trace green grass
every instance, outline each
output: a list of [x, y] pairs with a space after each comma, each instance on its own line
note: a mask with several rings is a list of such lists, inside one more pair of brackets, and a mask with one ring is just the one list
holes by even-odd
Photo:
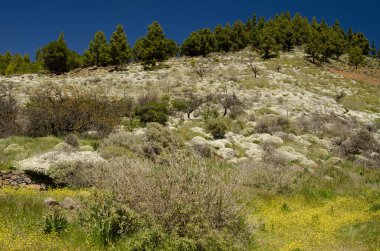
[[362, 83], [360, 85], [357, 89], [356, 93], [352, 95], [346, 96], [342, 98], [341, 103], [345, 108], [356, 111], [364, 111], [378, 113], [380, 112], [380, 85], [373, 85]]
[[[33, 138], [23, 137], [11, 137], [4, 139], [0, 139], [0, 170], [9, 169], [13, 167], [13, 161], [19, 161], [37, 154], [45, 152], [49, 150], [62, 141], [63, 140], [53, 137]], [[15, 150], [8, 151], [4, 151], [10, 144], [16, 144], [19, 145], [13, 149]]]
[[48, 197], [52, 197], [59, 201], [63, 201], [64, 197], [69, 196], [78, 200], [82, 197], [88, 196], [88, 192], [84, 191], [62, 190], [53, 190], [44, 192], [29, 190], [0, 189], [0, 245], [2, 250], [88, 250], [93, 248], [92, 243], [87, 240], [88, 233], [82, 230], [78, 224], [74, 219], [77, 217], [76, 213], [67, 211], [62, 212], [70, 221], [67, 231], [58, 236], [56, 235], [48, 235], [43, 233], [45, 218], [47, 216], [53, 212], [45, 207], [43, 203], [44, 199]]

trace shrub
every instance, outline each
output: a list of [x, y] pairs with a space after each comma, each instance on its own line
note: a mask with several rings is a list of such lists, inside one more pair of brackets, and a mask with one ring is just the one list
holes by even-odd
[[74, 188], [78, 188], [89, 187], [100, 184], [103, 177], [104, 171], [107, 167], [107, 163], [93, 163], [76, 161], [72, 162], [61, 162], [51, 167], [48, 172], [49, 177], [52, 178], [56, 185], [61, 185], [68, 186]]
[[19, 116], [19, 108], [15, 99], [12, 93], [12, 86], [3, 84], [1, 84], [0, 87], [0, 138], [9, 136], [17, 134], [20, 130], [20, 126], [18, 122]]
[[212, 106], [213, 107], [207, 107], [204, 109], [203, 110], [201, 114], [203, 118], [206, 122], [210, 120], [215, 119], [219, 117], [219, 113], [217, 108]]
[[112, 162], [110, 170], [114, 173], [105, 187], [115, 192], [120, 201], [128, 202], [131, 209], [141, 213], [154, 221], [161, 226], [166, 233], [171, 233], [180, 237], [184, 237], [198, 241], [216, 233], [225, 237], [228, 242], [237, 245], [241, 245], [247, 240], [245, 224], [241, 209], [238, 205], [234, 191], [224, 183], [228, 179], [221, 172], [207, 165], [188, 156], [187, 152], [177, 152], [170, 155], [165, 163], [153, 165], [148, 162], [128, 159], [119, 159]]
[[128, 152], [136, 154], [142, 157], [146, 157], [152, 160], [157, 160], [158, 156], [165, 152], [168, 153], [183, 148], [183, 141], [177, 137], [172, 131], [158, 123], [148, 123], [146, 127], [146, 133], [142, 135], [137, 135], [131, 132], [121, 132], [110, 134], [104, 141], [99, 150], [103, 157], [113, 157], [125, 155]]
[[57, 210], [55, 210], [52, 215], [47, 216], [45, 221], [44, 232], [48, 234], [53, 233], [57, 233], [59, 234], [66, 230], [68, 225], [68, 222], [66, 218], [62, 213]]
[[380, 146], [379, 142], [375, 139], [373, 135], [369, 130], [365, 129], [361, 129], [350, 133], [347, 133], [343, 136], [335, 138], [333, 142], [335, 147], [334, 149], [337, 153], [346, 158], [351, 159], [355, 159], [358, 155], [362, 155], [366, 157], [360, 161], [367, 166], [372, 166], [376, 167], [376, 166], [380, 165]]
[[207, 130], [212, 134], [214, 139], [220, 139], [224, 138], [227, 128], [227, 124], [224, 120], [220, 118], [216, 118], [209, 121], [208, 120], [207, 126]]
[[111, 244], [127, 234], [132, 234], [138, 231], [140, 227], [140, 220], [137, 214], [128, 208], [119, 203], [115, 202], [115, 198], [109, 195], [97, 193], [92, 196], [91, 200], [88, 201], [86, 210], [82, 216], [82, 221], [86, 223], [94, 232], [94, 235], [102, 245], [106, 246]]
[[280, 116], [278, 117], [264, 117], [259, 119], [256, 126], [256, 131], [259, 133], [268, 133], [272, 134], [276, 132], [289, 132], [290, 130], [290, 122], [287, 118]]
[[66, 136], [64, 142], [65, 140], [65, 143], [75, 148], [79, 148], [80, 144], [79, 145], [79, 140], [77, 136], [73, 134], [70, 134]]
[[151, 122], [156, 122], [161, 124], [165, 124], [168, 120], [168, 106], [166, 103], [160, 102], [149, 102], [137, 108], [136, 108], [134, 113], [136, 117], [140, 119], [140, 121], [144, 124]]
[[146, 157], [150, 158], [154, 158], [156, 155], [160, 155], [163, 151], [171, 152], [182, 147], [182, 141], [177, 137], [167, 128], [157, 123], [148, 123], [147, 126], [147, 130], [145, 136], [145, 141], [143, 145], [143, 149]]
[[315, 113], [308, 116], [302, 116], [297, 122], [297, 126], [302, 132], [316, 134], [320, 136], [340, 137], [349, 132], [354, 130], [360, 126], [356, 121], [341, 117], [335, 114], [328, 114], [330, 115]]
[[265, 163], [259, 162], [255, 162], [247, 161], [242, 163], [241, 163], [236, 171], [237, 173], [236, 175], [241, 182], [245, 186], [267, 191], [271, 193], [285, 193], [291, 191], [292, 185], [296, 179], [296, 172], [290, 169], [271, 161]]
[[[160, 157], [166, 161], [154, 162], [146, 159], [119, 157], [104, 165], [87, 165], [79, 164], [72, 168], [63, 169], [70, 171], [58, 177], [66, 177], [73, 184], [95, 187], [114, 195], [110, 197], [97, 196], [88, 198], [89, 204], [83, 208], [83, 222], [94, 231], [93, 235], [103, 244], [108, 245], [121, 238], [126, 237], [127, 246], [140, 247], [149, 247], [153, 250], [158, 249], [188, 247], [196, 247], [196, 250], [206, 250], [215, 248], [219, 250], [240, 250], [244, 248], [249, 237], [244, 212], [238, 202], [238, 198], [233, 186], [226, 185], [230, 178], [225, 172], [206, 163], [191, 157], [188, 152], [172, 150], [168, 153], [162, 153]], [[163, 144], [171, 144], [169, 140], [154, 136], [154, 140]]]
[[100, 135], [108, 134], [120, 121], [122, 117], [129, 115], [133, 105], [132, 101], [128, 99], [123, 99], [119, 100], [110, 98], [105, 95], [88, 92], [77, 88], [65, 89], [54, 86], [49, 86], [45, 88], [31, 93], [29, 102], [26, 106], [26, 114], [28, 121], [27, 134], [31, 136], [40, 136], [53, 135], [58, 136], [76, 132], [80, 133], [97, 130]]

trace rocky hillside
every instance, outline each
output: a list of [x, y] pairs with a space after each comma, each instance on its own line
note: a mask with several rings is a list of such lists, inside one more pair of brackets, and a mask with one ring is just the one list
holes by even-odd
[[[31, 225], [27, 214], [10, 211], [2, 205], [9, 205], [0, 201], [0, 217], [11, 213], [5, 225], [0, 219], [0, 230], [7, 228], [10, 234], [2, 239], [15, 239], [23, 228], [20, 222], [28, 221], [33, 233], [23, 230], [23, 249], [53, 247], [43, 241], [47, 235], [34, 235], [40, 227], [39, 221], [43, 213], [48, 215], [50, 209], [42, 208], [43, 195], [60, 197], [64, 195], [83, 201], [79, 209], [86, 218], [92, 225], [83, 225], [74, 211], [66, 212], [69, 226], [68, 231], [51, 242], [58, 247], [65, 246], [65, 250], [103, 250], [108, 244], [120, 251], [130, 246], [132, 250], [185, 250], [377, 250], [380, 246], [379, 237], [380, 137], [380, 85], [377, 61], [367, 58], [367, 67], [353, 73], [346, 65], [346, 57], [320, 66], [310, 62], [300, 48], [265, 61], [249, 50], [226, 54], [216, 53], [204, 58], [172, 58], [152, 71], [147, 71], [139, 64], [132, 63], [117, 71], [113, 68], [86, 68], [58, 76], [33, 74], [0, 78], [1, 83], [12, 87], [12, 92], [23, 111], [36, 91], [54, 86], [74, 96], [80, 92], [93, 93], [95, 98], [137, 100], [130, 115], [116, 120], [117, 124], [108, 134], [100, 134], [97, 130], [77, 131], [73, 134], [42, 137], [31, 137], [26, 134], [0, 139], [0, 169], [18, 169], [16, 173], [35, 173], [50, 177], [56, 185], [67, 186], [75, 190], [49, 190], [31, 194], [0, 188], [0, 200], [10, 200], [15, 209], [21, 202], [26, 207], [39, 208]], [[164, 123], [142, 123], [145, 114], [156, 115], [153, 105], [138, 118], [136, 110], [152, 95], [167, 104], [168, 121]], [[107, 232], [96, 227], [109, 222], [108, 213], [114, 213], [112, 226], [118, 231]], [[193, 97], [183, 110], [176, 101]], [[114, 198], [93, 191], [110, 191]], [[26, 187], [21, 179], [13, 186]], [[79, 120], [84, 114], [67, 117]], [[3, 188], [7, 187], [9, 180], [0, 183]], [[72, 108], [61, 113], [76, 113]], [[59, 101], [61, 93], [57, 92], [55, 98]], [[68, 120], [69, 129], [75, 121]], [[41, 201], [36, 207], [36, 198]]]
[[[213, 140], [211, 134], [206, 133], [200, 114], [208, 105], [198, 109], [187, 119], [185, 115], [171, 117], [169, 127], [174, 130], [191, 132], [192, 139], [186, 134], [189, 144], [207, 144], [221, 157], [234, 163], [249, 158], [262, 160], [263, 149], [258, 144], [264, 142], [275, 143], [280, 153], [291, 161], [299, 161], [301, 165], [317, 166], [319, 159], [312, 156], [316, 149], [327, 154], [332, 147], [332, 135], [324, 131], [339, 130], [336, 126], [356, 127], [374, 125], [380, 120], [380, 96], [379, 85], [366, 83], [347, 78], [329, 69], [339, 67], [339, 61], [325, 67], [316, 66], [305, 59], [304, 53], [300, 50], [282, 55], [277, 59], [262, 61], [253, 53], [247, 50], [242, 52], [227, 54], [214, 54], [209, 57], [193, 59], [189, 58], [171, 59], [165, 63], [166, 67], [153, 71], [144, 71], [140, 64], [131, 64], [122, 71], [112, 71], [112, 68], [89, 68], [72, 72], [61, 76], [25, 75], [0, 79], [13, 85], [19, 101], [23, 103], [28, 101], [28, 92], [50, 84], [67, 88], [73, 86], [117, 97], [138, 97], [145, 94], [154, 94], [167, 95], [172, 98], [181, 97], [190, 92], [202, 95], [232, 93], [242, 101], [243, 114], [238, 117], [236, 125], [230, 127], [225, 139]], [[280, 117], [288, 119], [293, 128], [284, 130], [270, 129], [257, 130], [257, 126], [274, 126], [275, 119]], [[373, 132], [373, 137], [379, 141], [380, 135], [378, 129]], [[251, 67], [257, 68], [256, 79]], [[201, 77], [199, 71], [203, 72]]]

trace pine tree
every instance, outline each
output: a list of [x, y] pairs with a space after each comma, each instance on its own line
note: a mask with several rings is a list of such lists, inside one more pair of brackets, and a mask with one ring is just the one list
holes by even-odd
[[311, 29], [311, 33], [309, 38], [306, 44], [305, 51], [312, 59], [312, 62], [315, 63], [317, 62], [315, 61], [320, 59], [320, 55], [322, 52], [321, 44], [320, 33], [316, 27], [318, 26], [313, 25]]
[[354, 46], [356, 47], [352, 47], [349, 51], [349, 61], [350, 65], [355, 66], [356, 70], [357, 69], [359, 68], [357, 67], [363, 63], [365, 58], [361, 49], [359, 46]]
[[106, 66], [110, 60], [109, 55], [109, 48], [105, 34], [101, 31], [97, 31], [94, 36], [94, 37], [90, 42], [88, 49], [85, 54], [88, 61], [87, 65], [96, 65], [97, 67], [102, 66]]
[[349, 44], [351, 44], [353, 39], [354, 33], [353, 34], [353, 29], [350, 27], [347, 34], [347, 40]]
[[57, 41], [60, 42], [65, 42], [64, 36], [64, 32], [62, 30], [59, 36]]
[[45, 46], [41, 51], [41, 57], [45, 68], [51, 72], [60, 74], [69, 70], [68, 63], [69, 54], [69, 50], [66, 43], [63, 38], [63, 34], [61, 31], [61, 34], [58, 39], [58, 41], [54, 41]]
[[207, 28], [208, 29], [202, 29], [191, 33], [189, 37], [186, 39], [182, 45], [181, 49], [181, 53], [184, 55], [189, 56], [201, 56], [206, 57], [208, 54], [217, 50], [217, 44], [215, 36], [211, 30]]
[[377, 49], [376, 51], [375, 41], [373, 40], [371, 44], [371, 56], [375, 58], [377, 55]]
[[116, 30], [112, 35], [110, 41], [109, 53], [111, 61], [111, 64], [117, 66], [121, 64], [126, 64], [132, 57], [131, 48], [127, 40], [127, 37], [122, 24], [118, 24], [116, 28]]
[[352, 46], [350, 47], [354, 47], [358, 46], [362, 51], [363, 55], [368, 55], [370, 52], [370, 44], [368, 40], [363, 33], [359, 32], [353, 34], [352, 40], [350, 45]]
[[261, 17], [258, 20], [256, 25], [248, 35], [249, 36], [249, 40], [253, 48], [258, 48], [259, 46], [259, 40], [260, 32], [264, 29], [265, 25], [265, 18]]
[[133, 50], [135, 59], [143, 62], [143, 64], [148, 65], [155, 66], [157, 62], [161, 62], [171, 57], [176, 55], [177, 51], [177, 44], [173, 40], [167, 39], [161, 26], [156, 20], [150, 25], [148, 26], [148, 30], [147, 34], [143, 37], [139, 38], [136, 42]]
[[294, 37], [295, 45], [300, 46], [306, 43], [310, 37], [311, 29], [309, 22], [307, 18], [304, 18], [298, 13], [297, 12], [292, 21], [293, 31], [294, 29]]
[[263, 59], [268, 59], [277, 56], [280, 49], [280, 47], [275, 39], [275, 34], [277, 30], [275, 28], [273, 24], [273, 22], [269, 21], [265, 26], [259, 33], [258, 38], [258, 48]]
[[319, 51], [322, 56], [322, 61], [325, 62], [330, 58], [331, 58], [333, 51], [332, 33], [324, 19], [323, 18], [318, 28], [318, 30], [320, 34], [318, 38], [321, 40], [319, 41], [318, 41], [320, 49], [320, 51]]
[[331, 40], [332, 52], [334, 54], [335, 54], [337, 60], [339, 60], [340, 56], [346, 51], [347, 43], [344, 31], [341, 27], [338, 19], [336, 19], [335, 22], [330, 31], [331, 37], [330, 42]]
[[244, 49], [248, 44], [249, 40], [249, 37], [244, 25], [242, 21], [238, 20], [233, 25], [233, 27], [231, 33], [232, 50], [237, 51]]
[[293, 48], [295, 44], [295, 32], [292, 25], [291, 20], [290, 13], [285, 13], [287, 14], [281, 14], [280, 16], [276, 16], [273, 23], [275, 33], [273, 34], [275, 37], [276, 43], [281, 46], [282, 50], [285, 51], [291, 51]]
[[224, 28], [220, 25], [219, 25], [216, 27], [214, 32], [216, 41], [216, 46], [218, 51], [221, 52], [229, 52], [231, 49], [233, 44], [231, 40], [231, 29], [229, 24], [227, 24]]

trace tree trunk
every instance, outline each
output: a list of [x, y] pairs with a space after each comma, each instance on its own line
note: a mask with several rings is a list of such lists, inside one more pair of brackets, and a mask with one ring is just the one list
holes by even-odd
[[228, 109], [226, 108], [224, 108], [224, 113], [223, 117], [225, 117], [227, 114]]

